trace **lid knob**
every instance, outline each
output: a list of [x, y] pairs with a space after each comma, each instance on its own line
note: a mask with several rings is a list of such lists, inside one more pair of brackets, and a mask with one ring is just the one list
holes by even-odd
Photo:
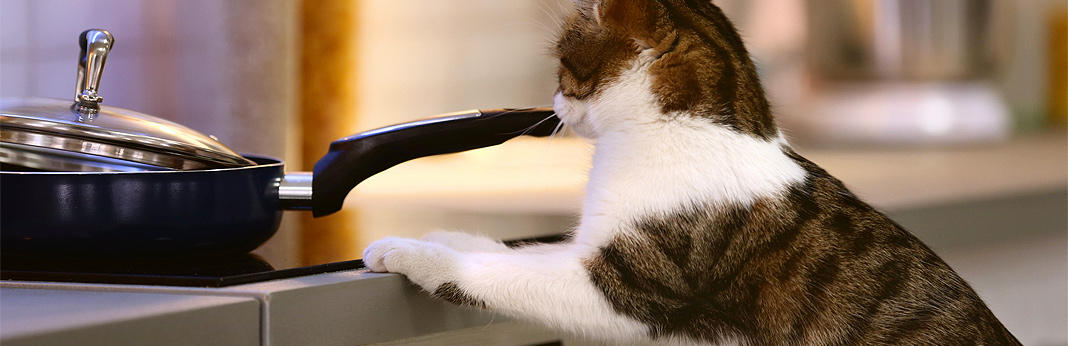
[[76, 102], [78, 110], [84, 113], [96, 113], [99, 109], [99, 104], [103, 99], [98, 93], [102, 71], [108, 54], [114, 42], [113, 36], [107, 31], [99, 29], [91, 29], [81, 33], [79, 41], [81, 49], [78, 67]]

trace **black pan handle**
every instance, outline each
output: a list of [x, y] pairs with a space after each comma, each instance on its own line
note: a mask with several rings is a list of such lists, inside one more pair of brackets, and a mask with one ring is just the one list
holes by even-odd
[[548, 136], [555, 131], [560, 122], [552, 108], [532, 108], [528, 109], [507, 109], [477, 110], [447, 114], [433, 118], [380, 128], [340, 139], [330, 144], [329, 152], [314, 164], [312, 184], [312, 212], [315, 217], [325, 216], [340, 210], [344, 199], [351, 189], [371, 176], [408, 160], [428, 156], [459, 152], [496, 145], [521, 135]]

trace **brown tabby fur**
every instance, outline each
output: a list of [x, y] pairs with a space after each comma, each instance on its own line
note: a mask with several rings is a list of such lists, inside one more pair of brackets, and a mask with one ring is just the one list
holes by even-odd
[[777, 130], [754, 65], [732, 25], [719, 9], [706, 0], [653, 1], [638, 0], [634, 1], [604, 1], [600, 15], [581, 10], [569, 19], [556, 46], [556, 53], [560, 60], [560, 87], [565, 96], [583, 99], [594, 93], [599, 85], [611, 82], [644, 47], [653, 47], [661, 54], [649, 69], [654, 79], [654, 94], [658, 96], [663, 112], [685, 111], [693, 114], [708, 115], [715, 121], [760, 138], [769, 139], [777, 136]]
[[[859, 199], [826, 172], [783, 145], [783, 151], [808, 172], [807, 180], [788, 189], [781, 198], [764, 198], [747, 207], [695, 204], [688, 211], [645, 218], [634, 225], [640, 236], [616, 238], [585, 264], [595, 285], [600, 288], [616, 311], [646, 323], [653, 338], [681, 338], [713, 343], [734, 340], [749, 345], [1020, 345], [965, 282], [915, 237]], [[654, 48], [659, 57], [649, 68], [660, 110], [700, 116], [750, 136], [770, 140], [779, 135], [754, 67], [736, 31], [721, 11], [707, 0], [606, 0], [578, 2], [579, 11], [569, 19], [555, 49], [560, 61], [560, 90], [565, 96], [581, 99], [597, 94], [601, 87], [612, 82], [644, 48]]]

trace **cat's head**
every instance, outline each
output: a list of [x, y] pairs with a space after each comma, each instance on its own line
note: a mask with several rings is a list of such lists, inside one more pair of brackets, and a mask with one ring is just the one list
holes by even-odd
[[558, 116], [582, 135], [595, 138], [609, 131], [626, 131], [625, 127], [683, 116], [700, 117], [742, 133], [766, 139], [777, 136], [777, 131], [755, 69], [736, 30], [719, 8], [707, 0], [574, 0], [576, 9], [567, 19], [554, 48], [554, 53], [560, 60], [558, 74], [560, 86], [554, 101]]

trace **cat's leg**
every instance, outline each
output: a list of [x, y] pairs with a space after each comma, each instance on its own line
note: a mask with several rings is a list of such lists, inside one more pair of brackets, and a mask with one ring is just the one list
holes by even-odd
[[434, 231], [423, 236], [420, 240], [431, 243], [440, 244], [460, 252], [506, 252], [511, 250], [508, 246], [500, 242], [490, 238], [461, 232], [443, 231]]
[[364, 259], [372, 271], [401, 273], [427, 291], [445, 300], [462, 305], [479, 307], [523, 319], [542, 323], [554, 328], [582, 335], [594, 335], [622, 339], [643, 338], [648, 327], [634, 319], [615, 313], [603, 294], [590, 280], [583, 259], [593, 255], [598, 249], [572, 244], [549, 244], [529, 246], [507, 252], [489, 253], [463, 253], [442, 245], [409, 239], [387, 238], [374, 243], [365, 250]]

